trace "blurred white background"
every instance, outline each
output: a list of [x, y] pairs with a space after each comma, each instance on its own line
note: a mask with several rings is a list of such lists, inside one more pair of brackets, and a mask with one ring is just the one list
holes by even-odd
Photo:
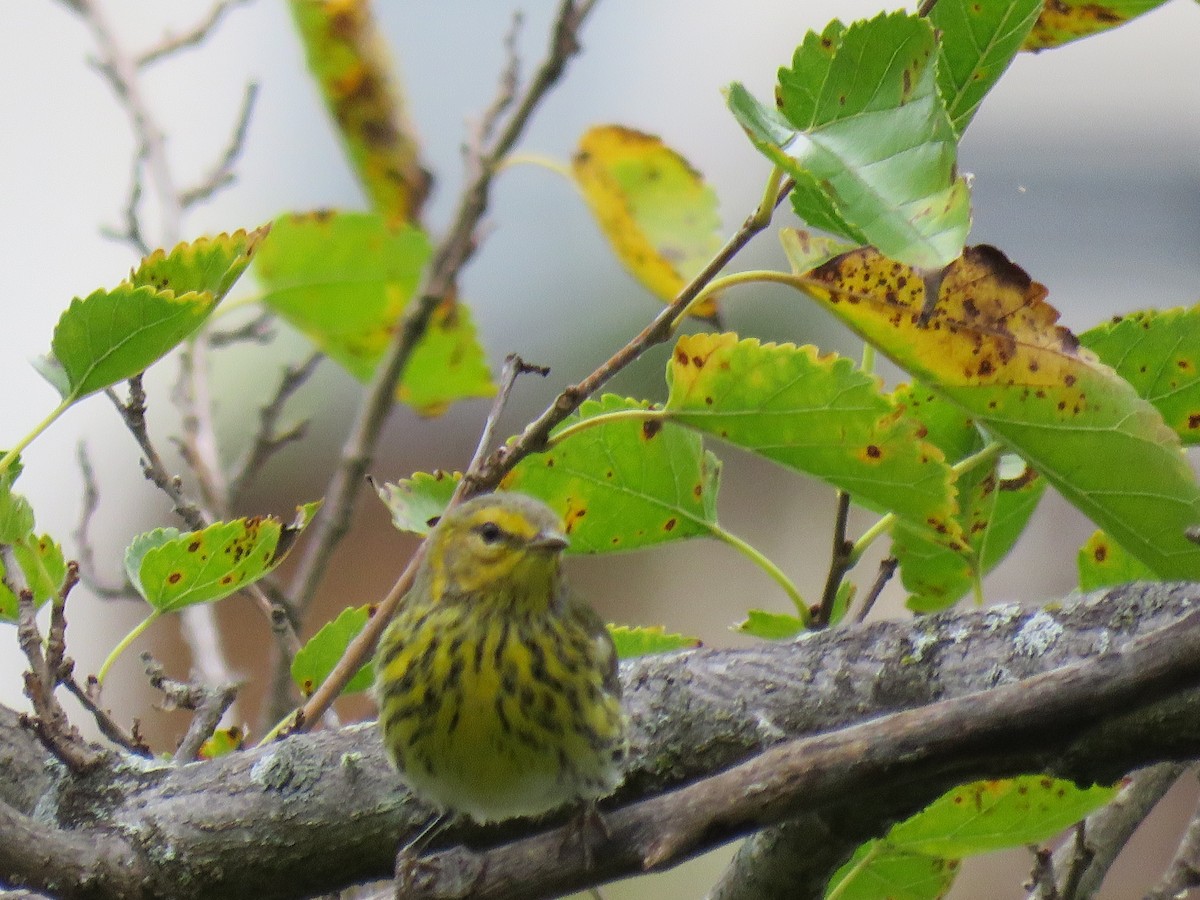
[[[1021, 56], [985, 102], [962, 146], [959, 168], [974, 175], [974, 242], [994, 243], [1048, 287], [1066, 325], [1080, 331], [1119, 311], [1195, 303], [1200, 279], [1200, 6], [1179, 0], [1121, 29], [1056, 51]], [[134, 145], [127, 118], [88, 60], [95, 52], [88, 30], [63, 3], [36, 0], [0, 5], [0, 127], [0, 377], [7, 398], [0, 421], [0, 446], [13, 443], [44, 417], [58, 398], [26, 362], [47, 349], [56, 318], [72, 297], [119, 281], [136, 260], [128, 247], [99, 237], [100, 225], [121, 225]], [[521, 149], [568, 159], [579, 134], [592, 123], [615, 122], [659, 134], [702, 171], [718, 193], [728, 231], [754, 207], [768, 170], [724, 109], [720, 88], [737, 79], [765, 99], [805, 30], [878, 13], [875, 2], [603, 0], [584, 34], [585, 51], [538, 114]], [[364, 205], [305, 66], [286, 8], [279, 0], [261, 0], [233, 10], [208, 43], [145, 71], [144, 88], [165, 131], [178, 183], [197, 181], [224, 149], [248, 80], [262, 85], [236, 184], [196, 211], [184, 224], [184, 236], [259, 225], [283, 211]], [[541, 169], [519, 166], [500, 179], [486, 242], [461, 284], [494, 362], [512, 350], [554, 369], [548, 381], [522, 380], [504, 421], [514, 431], [564, 384], [588, 372], [659, 308], [619, 267], [569, 184]], [[446, 223], [461, 176], [459, 149], [466, 125], [493, 97], [513, 4], [412, 0], [375, 4], [398, 60], [438, 188], [427, 219], [435, 228]], [[726, 628], [750, 605], [786, 610], [786, 601], [768, 579], [724, 548], [695, 543], [638, 555], [575, 561], [572, 577], [612, 620], [666, 624], [718, 644], [732, 640]], [[174, 523], [165, 500], [142, 481], [134, 446], [105, 399], [92, 397], [29, 448], [20, 488], [34, 503], [40, 525], [72, 548], [81, 490], [74, 445], [86, 438], [97, 470], [103, 501], [92, 531], [105, 578], [116, 578], [124, 545], [139, 530]], [[781, 564], [808, 597], [819, 593], [827, 560], [833, 491], [718, 447], [726, 463], [721, 520]], [[349, 422], [358, 386], [328, 363], [292, 407], [296, 415], [320, 413], [308, 442], [279, 456], [254, 492], [255, 512], [290, 514], [291, 505], [318, 496]], [[1075, 551], [1093, 528], [1056, 498], [1047, 498], [1013, 559], [986, 581], [988, 599], [1038, 602], [1073, 588]], [[487, 404], [467, 402], [435, 422], [397, 412], [373, 472], [392, 480], [419, 468], [464, 466]], [[727, 324], [743, 334], [857, 354], [856, 341], [794, 293], [749, 287], [726, 296]], [[215, 355], [219, 424], [233, 459], [283, 360], [300, 358], [305, 344], [284, 328], [272, 351], [241, 350]], [[326, 590], [325, 611], [379, 597], [399, 569], [407, 548], [372, 499], [359, 514], [360, 533], [334, 563], [343, 573]], [[191, 25], [208, 7], [193, 0], [101, 0], [123, 44], [136, 50]], [[134, 603], [102, 603], [81, 590], [72, 596], [70, 649], [91, 672], [117, 637], [142, 614]], [[521, 48], [526, 74], [541, 56], [552, 2], [528, 2]], [[270, 630], [240, 598], [243, 643], [229, 651], [247, 669], [264, 655]], [[0, 700], [18, 705], [20, 661], [12, 628], [0, 630]], [[655, 398], [663, 393], [661, 353], [618, 380], [613, 389]], [[174, 424], [166, 396], [173, 373], [151, 378], [151, 426], [164, 444]], [[136, 651], [115, 671], [109, 700], [128, 693], [126, 715], [138, 714]], [[769, 233], [738, 259], [737, 268], [787, 266]], [[1021, 897], [1019, 857], [980, 897]], [[179, 645], [163, 635], [154, 650], [183, 676], [189, 664]], [[1171, 848], [1155, 842], [1125, 869], [1152, 871]]]

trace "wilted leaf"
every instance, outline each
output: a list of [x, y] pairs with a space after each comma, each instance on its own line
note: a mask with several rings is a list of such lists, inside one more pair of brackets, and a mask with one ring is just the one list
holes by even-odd
[[1055, 0], [1045, 3], [1040, 15], [1022, 49], [1036, 51], [1056, 47], [1121, 25], [1133, 18], [1162, 5], [1166, 0], [1074, 0]]

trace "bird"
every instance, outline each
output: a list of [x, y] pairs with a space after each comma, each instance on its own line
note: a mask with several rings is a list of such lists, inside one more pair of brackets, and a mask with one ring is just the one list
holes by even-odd
[[461, 816], [481, 824], [521, 817], [535, 817], [571, 805], [586, 819], [598, 816], [595, 802], [611, 794], [622, 782], [628, 742], [614, 643], [597, 613], [569, 591], [561, 572], [561, 556], [570, 543], [560, 517], [542, 501], [513, 491], [481, 495], [448, 510], [431, 530], [414, 581], [381, 639], [376, 657], [375, 695], [380, 709], [379, 723], [386, 749], [408, 790], [435, 810], [431, 823], [410, 845]]

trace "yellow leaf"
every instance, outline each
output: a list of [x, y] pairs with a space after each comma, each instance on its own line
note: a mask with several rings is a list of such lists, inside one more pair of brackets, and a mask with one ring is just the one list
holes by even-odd
[[[600, 226], [625, 268], [645, 287], [664, 301], [672, 301], [689, 280], [707, 264], [721, 246], [716, 196], [689, 162], [656, 137], [613, 124], [590, 129], [582, 138], [572, 164], [572, 174]], [[715, 296], [693, 309], [696, 316], [711, 319], [717, 312]]]

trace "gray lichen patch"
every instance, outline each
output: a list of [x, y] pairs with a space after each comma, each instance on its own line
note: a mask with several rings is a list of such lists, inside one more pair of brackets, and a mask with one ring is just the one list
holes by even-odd
[[1052, 648], [1063, 634], [1063, 627], [1053, 616], [1044, 611], [1038, 611], [1023, 624], [1014, 637], [1015, 650], [1020, 655], [1036, 658], [1042, 655]]

